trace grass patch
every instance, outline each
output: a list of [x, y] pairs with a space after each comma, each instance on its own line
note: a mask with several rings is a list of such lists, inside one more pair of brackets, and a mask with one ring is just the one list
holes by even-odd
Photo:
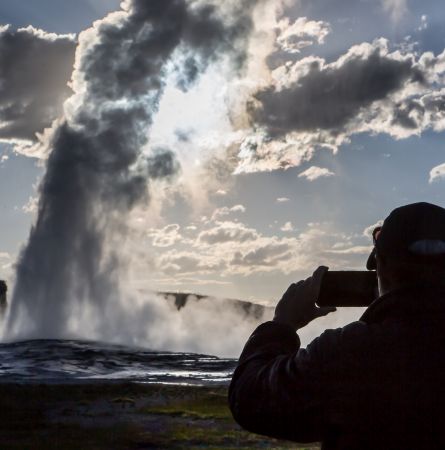
[[231, 420], [232, 416], [227, 403], [227, 396], [226, 392], [211, 390], [207, 390], [203, 392], [195, 392], [193, 390], [186, 395], [179, 397], [177, 396], [168, 400], [164, 405], [153, 405], [142, 409], [141, 412], [145, 414], [160, 414], [198, 419], [218, 419]]
[[320, 450], [317, 446], [303, 446], [288, 442], [271, 439], [243, 431], [233, 420], [227, 402], [227, 387], [177, 386], [103, 383], [83, 385], [0, 385], [0, 450], [43, 449], [47, 450], [58, 449], [107, 450], [111, 448], [131, 449], [253, 449], [258, 448], [279, 450], [290, 448], [302, 450]]
[[212, 427], [193, 424], [177, 424], [170, 427], [168, 431], [149, 436], [149, 440], [154, 443], [160, 449], [200, 449], [204, 448], [209, 449], [248, 449], [261, 448], [274, 449], [278, 450], [291, 448], [295, 449], [319, 450], [319, 447], [300, 447], [293, 443], [276, 440], [248, 433], [240, 429], [224, 426], [217, 422]]

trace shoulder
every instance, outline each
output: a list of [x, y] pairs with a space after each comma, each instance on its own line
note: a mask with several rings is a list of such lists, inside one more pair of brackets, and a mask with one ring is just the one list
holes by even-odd
[[316, 355], [322, 359], [333, 359], [345, 354], [359, 350], [362, 352], [365, 347], [372, 341], [375, 334], [373, 327], [362, 321], [355, 321], [341, 328], [325, 330], [322, 334], [310, 343], [305, 350], [312, 355]]
[[341, 345], [357, 339], [361, 339], [369, 335], [371, 331], [370, 327], [367, 323], [360, 321], [355, 321], [341, 328], [332, 329], [328, 329], [323, 332], [318, 338], [313, 341], [310, 345], [315, 344], [328, 346], [333, 344], [336, 345]]

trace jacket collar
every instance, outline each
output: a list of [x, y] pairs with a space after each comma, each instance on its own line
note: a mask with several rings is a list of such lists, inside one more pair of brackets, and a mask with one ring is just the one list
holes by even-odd
[[369, 323], [381, 322], [389, 318], [404, 317], [415, 315], [417, 317], [430, 314], [445, 313], [445, 286], [415, 285], [392, 291], [378, 298], [369, 306], [360, 319], [362, 321]]

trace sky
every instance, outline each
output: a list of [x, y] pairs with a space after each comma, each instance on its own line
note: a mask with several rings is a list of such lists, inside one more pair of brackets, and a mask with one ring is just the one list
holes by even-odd
[[[445, 207], [445, 155], [443, 142], [445, 126], [445, 13], [439, 1], [304, 0], [262, 1], [252, 9], [252, 28], [240, 34], [228, 27], [224, 37], [237, 51], [216, 46], [219, 59], [193, 41], [201, 53], [197, 62], [175, 53], [168, 62], [161, 95], [147, 127], [142, 153], [150, 160], [165, 148], [173, 153], [177, 170], [167, 176], [150, 176], [149, 195], [127, 210], [124, 220], [128, 228], [122, 241], [130, 283], [140, 290], [184, 291], [274, 304], [290, 283], [310, 275], [321, 264], [334, 269], [363, 269], [370, 250], [370, 229], [399, 205], [425, 200]], [[14, 1], [0, 0], [0, 206], [2, 213], [0, 240], [0, 276], [14, 283], [16, 261], [37, 218], [39, 188], [52, 148], [49, 130], [80, 107], [74, 101], [63, 104], [80, 84], [71, 80], [80, 34], [120, 6], [117, 0], [81, 0], [61, 3], [57, 0]], [[200, 72], [197, 78], [182, 67]], [[107, 72], [103, 72], [103, 85], [107, 87]]]

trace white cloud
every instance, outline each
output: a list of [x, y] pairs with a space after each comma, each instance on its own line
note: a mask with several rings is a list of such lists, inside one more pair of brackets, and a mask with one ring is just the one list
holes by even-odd
[[[319, 141], [309, 134], [303, 135], [289, 135], [284, 139], [270, 139], [266, 131], [259, 129], [254, 135], [250, 135], [241, 143], [238, 155], [238, 165], [234, 172], [236, 174], [246, 173], [265, 172], [281, 169], [285, 170], [290, 168], [299, 166], [304, 162], [311, 160], [314, 155], [316, 145], [320, 145]], [[334, 146], [334, 142], [328, 145], [328, 139], [324, 143], [325, 147]]]
[[221, 218], [226, 217], [234, 213], [242, 213], [246, 212], [246, 208], [242, 205], [235, 205], [235, 206], [228, 208], [230, 207], [224, 207], [216, 209], [213, 213], [211, 217], [211, 221], [215, 221]]
[[278, 203], [285, 203], [290, 201], [290, 199], [286, 197], [279, 197], [281, 198], [277, 198], [276, 201]]
[[225, 264], [223, 260], [216, 257], [208, 256], [203, 258], [203, 257], [195, 252], [189, 252], [185, 251], [181, 252], [171, 251], [159, 257], [159, 266], [162, 272], [169, 274], [178, 274], [176, 273], [186, 274], [195, 273], [201, 276], [213, 272], [220, 272], [225, 268]]
[[148, 236], [152, 238], [152, 245], [155, 247], [162, 247], [160, 248], [170, 247], [181, 241], [183, 239], [180, 233], [180, 226], [177, 224], [172, 224], [160, 229], [152, 229], [147, 232]]
[[[229, 280], [233, 277], [243, 277], [255, 274], [276, 272], [282, 275], [312, 270], [320, 264], [325, 264], [334, 269], [353, 268], [363, 267], [369, 250], [369, 240], [365, 241], [364, 237], [335, 232], [329, 224], [310, 223], [304, 231], [287, 237], [265, 234], [254, 228], [240, 222], [217, 222], [213, 224], [207, 221], [188, 231], [188, 238], [177, 242], [174, 247], [157, 247], [154, 266], [150, 271], [156, 279], [188, 278], [188, 286], [198, 285], [199, 280], [214, 278]], [[291, 223], [285, 227], [290, 230]], [[142, 269], [141, 273], [147, 273]], [[197, 281], [193, 282], [194, 277]]]
[[366, 228], [365, 229], [363, 232], [363, 236], [367, 237], [368, 238], [372, 238], [372, 233], [375, 228], [383, 225], [383, 220], [384, 219], [380, 220], [374, 224]]
[[232, 212], [238, 212], [242, 213], [246, 212], [246, 208], [242, 205], [236, 205], [229, 210]]
[[340, 255], [367, 255], [371, 252], [372, 248], [372, 246], [355, 246], [351, 247], [342, 249], [332, 249], [327, 251], [327, 253], [335, 254]]
[[202, 244], [214, 245], [215, 244], [221, 244], [229, 242], [234, 242], [239, 243], [256, 240], [259, 236], [256, 230], [247, 227], [241, 223], [227, 222], [222, 222], [210, 230], [206, 230], [201, 232], [198, 237], [198, 242]]
[[321, 168], [317, 166], [313, 166], [298, 175], [299, 178], [305, 178], [310, 181], [314, 181], [320, 178], [328, 177], [336, 175], [331, 171], [326, 168]]
[[320, 44], [324, 43], [326, 37], [331, 31], [330, 25], [327, 22], [310, 20], [305, 17], [299, 17], [292, 25], [288, 18], [282, 19], [278, 24], [279, 34], [277, 38], [277, 45], [284, 51], [292, 54], [299, 53], [302, 49], [315, 44]]
[[281, 226], [281, 231], [286, 232], [290, 232], [294, 231], [294, 228], [292, 222], [289, 221], [284, 224], [282, 228]]
[[433, 168], [430, 172], [429, 184], [430, 183], [431, 183], [444, 180], [445, 178], [445, 163], [444, 163]]
[[38, 197], [32, 196], [30, 196], [27, 203], [24, 206], [23, 204], [22, 210], [27, 214], [33, 214], [37, 212], [38, 206]]

